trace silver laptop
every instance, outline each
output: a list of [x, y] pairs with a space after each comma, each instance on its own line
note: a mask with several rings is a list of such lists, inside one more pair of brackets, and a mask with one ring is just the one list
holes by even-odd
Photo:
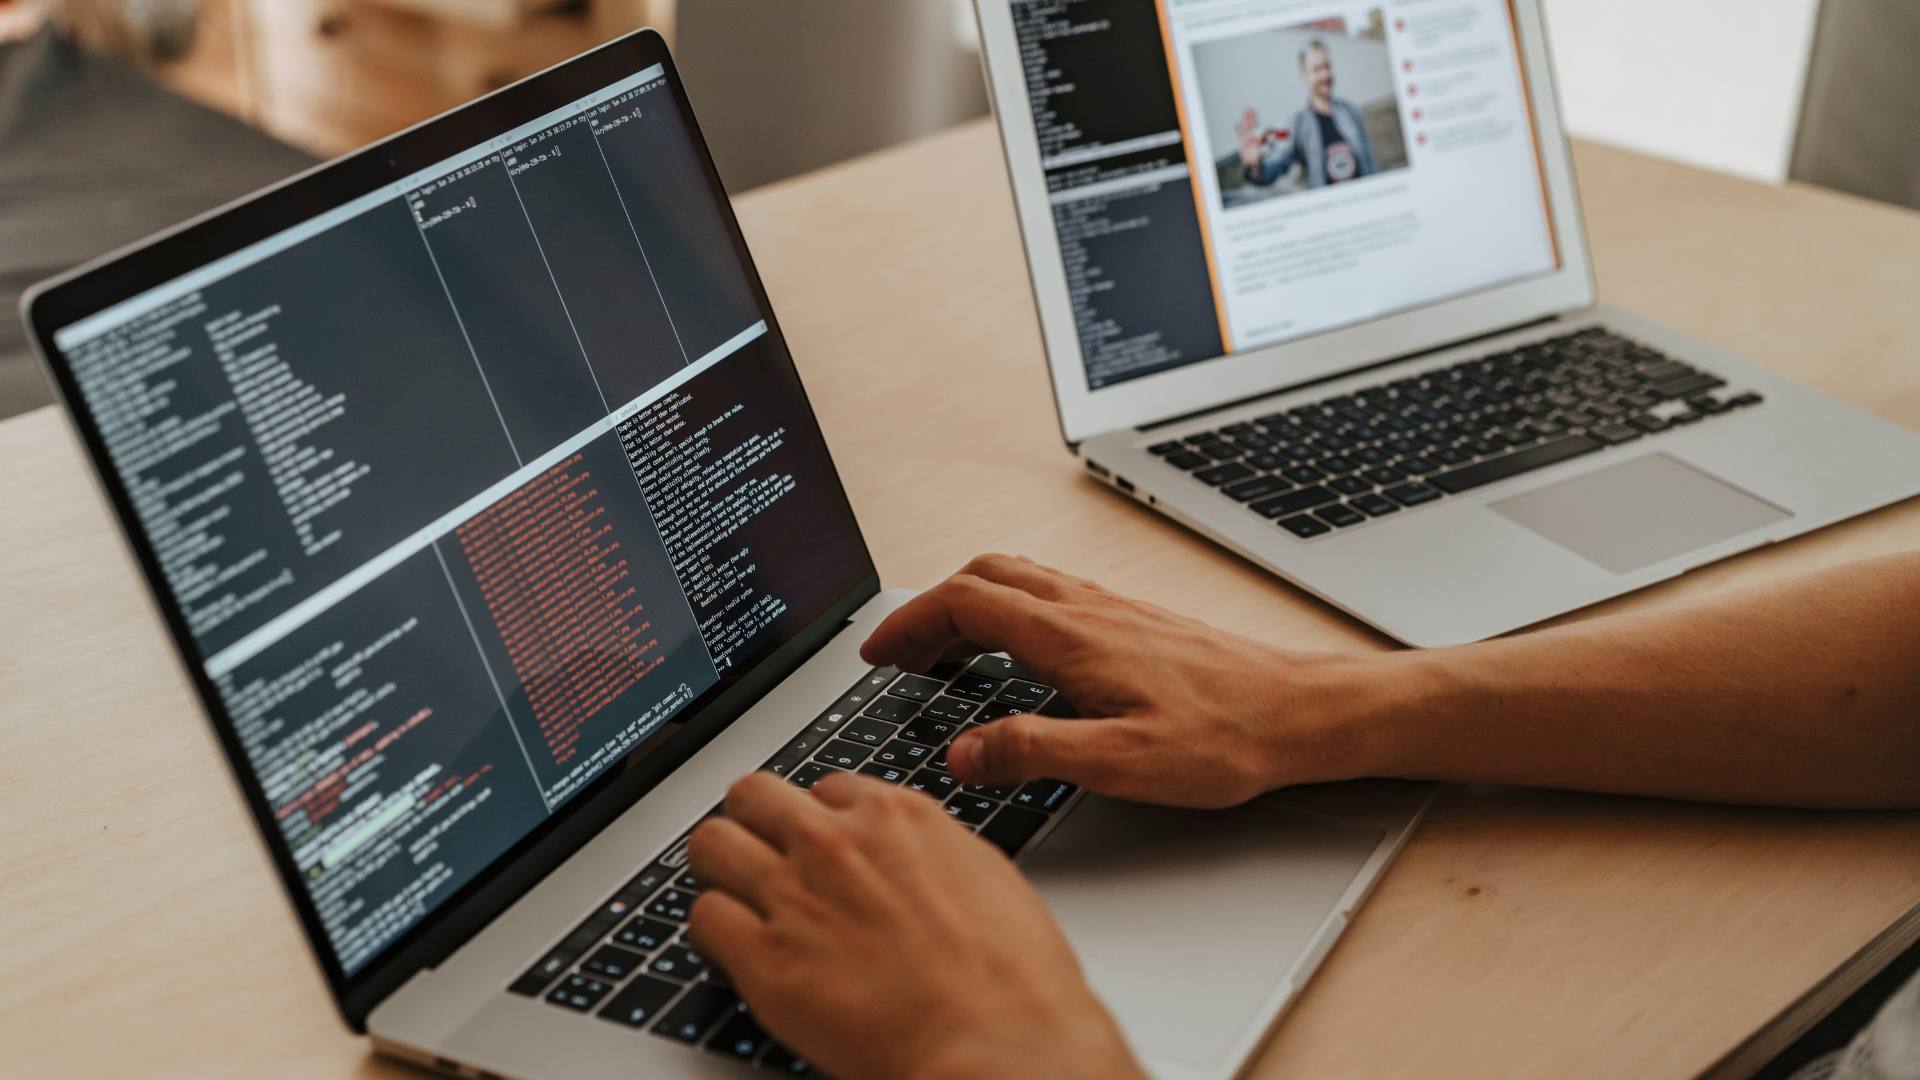
[[[1021, 711], [1072, 712], [1015, 660], [991, 655], [926, 674], [871, 669], [857, 646], [908, 593], [884, 591], [661, 39], [642, 32], [34, 290], [26, 316], [345, 1021], [384, 1050], [455, 1075], [501, 1077], [740, 1076], [751, 1067], [804, 1075], [807, 1063], [768, 1035], [682, 934], [694, 895], [683, 839], [737, 777], [763, 767], [805, 787], [838, 768], [918, 790], [1026, 866], [1139, 1051], [1166, 1077], [1230, 1075], [1319, 962], [1422, 812], [1429, 787], [1383, 783], [1288, 792], [1224, 814], [1177, 813], [1093, 799], [1060, 782], [960, 791], [944, 769], [944, 746], [960, 731]], [[821, 979], [862, 977], [853, 955]]]
[[1405, 643], [1434, 647], [1497, 635], [1920, 493], [1920, 437], [1629, 313], [1598, 306], [1538, 0], [1301, 3], [1285, 0], [975, 0], [1064, 437], [1095, 477]]

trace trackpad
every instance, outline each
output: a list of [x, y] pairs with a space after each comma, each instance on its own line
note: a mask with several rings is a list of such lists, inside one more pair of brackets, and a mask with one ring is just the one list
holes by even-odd
[[1097, 993], [1115, 1014], [1139, 1054], [1204, 1069], [1221, 1066], [1302, 956], [1384, 834], [1260, 800], [1228, 811], [1178, 811], [1089, 797], [1021, 865], [1063, 927]]
[[1496, 512], [1609, 571], [1625, 574], [1788, 519], [1793, 515], [1666, 454], [1652, 454], [1489, 505]]

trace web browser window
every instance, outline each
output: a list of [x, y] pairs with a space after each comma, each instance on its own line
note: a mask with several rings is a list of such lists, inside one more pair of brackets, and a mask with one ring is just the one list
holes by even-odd
[[1095, 391], [1198, 362], [1308, 337], [1560, 268], [1511, 0], [1014, 0], [1014, 21], [1089, 389]]

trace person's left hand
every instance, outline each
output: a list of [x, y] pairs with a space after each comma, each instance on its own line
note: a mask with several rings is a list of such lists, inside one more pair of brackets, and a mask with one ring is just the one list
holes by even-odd
[[839, 1077], [1138, 1077], [1142, 1075], [1116, 1027], [1086, 984], [1076, 959], [1035, 892], [999, 851], [949, 819], [932, 798], [866, 777], [836, 772], [806, 792], [758, 772], [733, 785], [721, 816], [703, 823], [691, 836], [691, 867], [705, 885], [688, 922], [696, 947], [727, 974], [761, 1024], [787, 1046]]

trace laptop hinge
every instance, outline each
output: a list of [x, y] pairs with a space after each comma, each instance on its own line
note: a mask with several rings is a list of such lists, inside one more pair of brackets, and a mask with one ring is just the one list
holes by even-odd
[[1217, 404], [1139, 426], [1135, 430], [1143, 433], [1182, 423], [1204, 416], [1361, 374], [1396, 364], [1559, 321], [1565, 316], [1549, 315], [1536, 320], [1500, 328], [1486, 333], [1450, 341], [1412, 352], [1398, 355], [1370, 364], [1283, 386], [1231, 401]]

